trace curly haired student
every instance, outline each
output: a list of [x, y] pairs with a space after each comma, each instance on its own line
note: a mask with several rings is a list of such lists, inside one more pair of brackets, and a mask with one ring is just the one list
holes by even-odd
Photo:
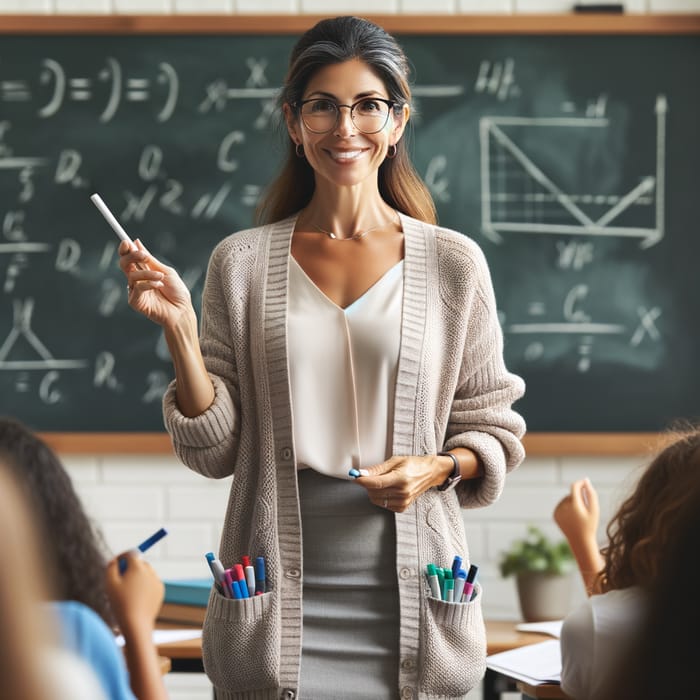
[[[641, 476], [634, 490], [619, 508], [607, 527], [608, 543], [600, 551], [596, 539], [599, 516], [598, 495], [588, 479], [573, 483], [570, 494], [555, 507], [554, 518], [570, 543], [589, 596], [586, 602], [565, 618], [561, 638], [562, 662], [562, 689], [575, 700], [592, 700], [602, 697], [608, 683], [635, 638], [644, 629], [650, 592], [663, 582], [665, 573], [661, 565], [665, 553], [680, 535], [700, 492], [700, 430], [694, 429], [680, 434], [655, 457]], [[673, 595], [673, 582], [669, 582], [669, 594]]]

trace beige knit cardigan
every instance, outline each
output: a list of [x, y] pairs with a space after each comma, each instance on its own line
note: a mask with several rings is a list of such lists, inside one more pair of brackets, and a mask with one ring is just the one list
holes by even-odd
[[[212, 253], [203, 295], [200, 337], [203, 354], [217, 394], [211, 407], [197, 418], [186, 418], [177, 409], [174, 382], [164, 396], [164, 419], [178, 457], [193, 470], [210, 478], [233, 477], [218, 555], [227, 567], [245, 555], [266, 557], [269, 593], [246, 600], [229, 600], [212, 590], [203, 635], [204, 664], [219, 700], [299, 698], [299, 670], [302, 635], [303, 560], [286, 346], [287, 285], [291, 238], [295, 222], [293, 217], [274, 224], [239, 232], [224, 239]], [[485, 666], [485, 637], [480, 595], [470, 604], [453, 604], [430, 599], [423, 573], [428, 562], [448, 567], [457, 552], [470, 562], [461, 509], [485, 506], [499, 498], [507, 472], [522, 462], [524, 421], [510, 406], [525, 392], [522, 380], [506, 370], [493, 290], [485, 258], [476, 244], [466, 236], [401, 215], [405, 244], [401, 347], [396, 384], [393, 455], [423, 455], [462, 446], [475, 450], [484, 465], [484, 477], [461, 482], [453, 492], [426, 491], [405, 513], [396, 514], [396, 573], [400, 600], [399, 665], [397, 672], [397, 698], [461, 698], [481, 679]]]

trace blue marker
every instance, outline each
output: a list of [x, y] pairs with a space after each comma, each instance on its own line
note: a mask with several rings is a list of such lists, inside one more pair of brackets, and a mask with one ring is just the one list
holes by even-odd
[[462, 557], [458, 555], [455, 555], [452, 565], [452, 569], [453, 579], [457, 578], [457, 572], [461, 569], [462, 565]]
[[264, 556], [257, 556], [255, 562], [255, 595], [266, 593], [266, 573]]
[[242, 599], [248, 596], [243, 596], [240, 585], [239, 586], [239, 581], [232, 579], [231, 584], [231, 588], [234, 599]]
[[[130, 551], [137, 553], [142, 553], [146, 551], [161, 539], [168, 534], [167, 530], [165, 528], [161, 528], [141, 543], [136, 548]], [[126, 559], [119, 559], [119, 571], [122, 575], [126, 570], [128, 565]]]

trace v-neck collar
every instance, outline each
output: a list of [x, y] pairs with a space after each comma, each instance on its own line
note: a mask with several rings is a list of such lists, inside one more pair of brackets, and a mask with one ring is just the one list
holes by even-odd
[[384, 272], [376, 281], [361, 294], [346, 306], [341, 306], [335, 302], [324, 292], [320, 288], [306, 272], [298, 261], [290, 253], [290, 259], [303, 278], [308, 284], [326, 303], [331, 305], [336, 309], [344, 313], [348, 312], [356, 305], [379, 291], [383, 287], [386, 280], [392, 277], [394, 272], [403, 265], [403, 259], [398, 261]]

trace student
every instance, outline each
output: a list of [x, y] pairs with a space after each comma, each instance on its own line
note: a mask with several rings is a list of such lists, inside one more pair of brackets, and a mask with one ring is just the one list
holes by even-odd
[[614, 672], [609, 686], [600, 700], [657, 700], [664, 698], [683, 700], [700, 695], [697, 664], [700, 657], [700, 641], [698, 635], [700, 628], [700, 549], [700, 488], [695, 488], [686, 505], [679, 523], [681, 527], [667, 549], [660, 553], [659, 574], [650, 593], [648, 615], [641, 632], [631, 643], [631, 648]]
[[[164, 586], [148, 563], [128, 553], [122, 554], [108, 562], [104, 558], [96, 535], [60, 459], [50, 448], [22, 423], [11, 418], [0, 418], [0, 455], [16, 479], [30, 504], [39, 531], [44, 575], [52, 582], [54, 603], [50, 606], [51, 614], [58, 618], [61, 639], [64, 645], [82, 656], [97, 674], [108, 700], [161, 700], [167, 697], [156, 650], [152, 642], [154, 623], [163, 600]], [[111, 629], [113, 619], [126, 639], [125, 651], [129, 674]], [[118, 561], [127, 558], [127, 569], [121, 577], [118, 572]]]
[[48, 596], [47, 588], [50, 578], [44, 575], [39, 556], [39, 539], [33, 525], [33, 519], [23, 494], [4, 460], [0, 459], [0, 590], [0, 694], [9, 700], [104, 700], [104, 695], [94, 674], [88, 666], [58, 643], [58, 628], [44, 606]]
[[46, 554], [54, 568], [52, 586], [58, 599], [78, 601], [93, 609], [111, 628], [115, 623], [105, 589], [106, 546], [101, 534], [88, 517], [66, 471], [57, 455], [26, 426], [11, 417], [0, 417], [0, 448], [9, 458], [10, 467], [15, 469], [17, 479], [32, 503], [32, 509], [37, 515], [40, 530], [50, 534], [50, 551]]
[[599, 513], [597, 493], [588, 479], [574, 482], [570, 494], [555, 507], [554, 518], [570, 543], [590, 597], [581, 607], [568, 615], [563, 625], [561, 638], [563, 690], [575, 700], [599, 699], [633, 639], [641, 633], [646, 617], [649, 593], [658, 585], [664, 585], [666, 573], [661, 566], [662, 557], [681, 532], [689, 510], [697, 502], [700, 489], [700, 429], [679, 436], [656, 456], [642, 476], [633, 492], [623, 503], [607, 527], [608, 543], [600, 553], [596, 540]]
[[499, 498], [507, 472], [522, 461], [523, 419], [510, 407], [525, 391], [522, 380], [506, 371], [492, 284], [483, 254], [471, 238], [435, 225], [434, 203], [410, 163], [404, 135], [411, 111], [407, 58], [394, 39], [379, 27], [356, 16], [322, 20], [302, 36], [293, 49], [279, 104], [286, 125], [287, 159], [261, 204], [262, 226], [226, 237], [211, 256], [202, 303], [201, 338], [188, 290], [176, 272], [152, 257], [140, 243], [120, 245], [120, 265], [128, 280], [128, 304], [163, 327], [177, 376], [164, 397], [164, 418], [178, 456], [194, 470], [214, 479], [234, 475], [220, 550], [223, 565], [231, 566], [247, 554], [266, 557], [270, 593], [247, 600], [228, 600], [213, 590], [203, 635], [204, 665], [219, 697], [325, 699], [331, 687], [336, 698], [463, 697], [484, 673], [486, 642], [479, 595], [472, 604], [454, 605], [431, 599], [424, 574], [427, 563], [450, 566], [457, 553], [470, 562], [461, 509], [486, 506]]

